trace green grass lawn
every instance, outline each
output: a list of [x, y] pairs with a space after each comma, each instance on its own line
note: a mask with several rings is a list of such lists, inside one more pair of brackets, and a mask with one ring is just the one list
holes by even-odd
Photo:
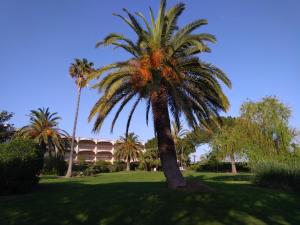
[[217, 191], [209, 193], [174, 191], [168, 190], [165, 185], [163, 174], [158, 172], [121, 172], [115, 173], [102, 174], [96, 177], [76, 178], [69, 180], [63, 178], [47, 177], [42, 178], [39, 188], [34, 192], [26, 195], [0, 196], [0, 225], [7, 225], [15, 224], [19, 225], [26, 224], [30, 225], [45, 224], [53, 225], [58, 224], [74, 225], [79, 224], [97, 225], [120, 224], [134, 224], [138, 225], [149, 224], [160, 225], [175, 224], [182, 225], [205, 224], [226, 224], [230, 225], [241, 224], [289, 224], [300, 225], [300, 195], [295, 193], [278, 191], [260, 188], [250, 185], [251, 174], [244, 174], [233, 176], [222, 173], [197, 173], [189, 172], [184, 174], [190, 179], [200, 179]]

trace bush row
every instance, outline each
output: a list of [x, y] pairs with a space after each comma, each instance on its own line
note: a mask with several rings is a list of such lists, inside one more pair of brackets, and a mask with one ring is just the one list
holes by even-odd
[[[201, 162], [193, 164], [188, 168], [190, 169], [199, 172], [204, 172], [202, 171], [209, 172], [231, 172], [231, 163], [229, 162], [216, 162], [212, 163], [208, 162], [202, 163], [204, 162]], [[239, 162], [237, 162], [236, 165], [237, 171], [240, 172], [250, 172], [250, 169], [247, 163]]]
[[43, 167], [43, 156], [40, 150], [37, 145], [30, 140], [16, 139], [9, 143], [0, 145], [0, 194], [24, 193], [28, 192], [38, 183], [39, 179], [38, 175], [39, 175]]
[[126, 163], [124, 162], [114, 162], [114, 164], [109, 163], [111, 162], [103, 161], [98, 161], [95, 163], [87, 163], [81, 162], [83, 163], [74, 164], [73, 169], [73, 176], [90, 176], [95, 175], [100, 173], [117, 172], [122, 171], [126, 169]]

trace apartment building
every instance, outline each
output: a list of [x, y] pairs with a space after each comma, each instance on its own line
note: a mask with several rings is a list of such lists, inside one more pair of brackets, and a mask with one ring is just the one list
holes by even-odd
[[[87, 162], [95, 162], [101, 160], [110, 161], [112, 164], [114, 161], [113, 153], [114, 151], [114, 141], [102, 139], [98, 139], [88, 138], [77, 137], [75, 140], [74, 157], [74, 161], [83, 160]], [[68, 160], [69, 158], [69, 153], [68, 151], [65, 155], [65, 159]]]

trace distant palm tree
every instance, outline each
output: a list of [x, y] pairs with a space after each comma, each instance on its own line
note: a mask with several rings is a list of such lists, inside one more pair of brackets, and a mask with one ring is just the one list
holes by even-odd
[[17, 132], [17, 136], [20, 136], [26, 138], [32, 139], [39, 144], [43, 152], [48, 152], [50, 156], [52, 151], [55, 151], [55, 154], [63, 153], [65, 144], [64, 139], [69, 136], [66, 131], [62, 130], [58, 128], [58, 122], [61, 118], [56, 113], [50, 113], [48, 108], [38, 108], [38, 110], [31, 110], [31, 113], [29, 115], [30, 120], [30, 124], [22, 128]]
[[66, 177], [71, 177], [72, 175], [73, 156], [75, 140], [77, 122], [79, 110], [81, 92], [82, 88], [86, 87], [87, 83], [87, 75], [93, 71], [93, 63], [87, 61], [89, 60], [86, 59], [75, 59], [75, 63], [72, 63], [69, 70], [70, 76], [75, 80], [77, 88], [77, 99], [75, 116], [72, 135], [71, 147], [69, 159], [68, 169], [66, 175]]
[[177, 22], [179, 17], [185, 9], [185, 5], [180, 3], [166, 11], [166, 0], [161, 0], [160, 8], [156, 20], [150, 7], [150, 15], [151, 20], [149, 24], [142, 13], [135, 13], [144, 22], [143, 27], [136, 17], [125, 9], [128, 18], [116, 14], [136, 33], [136, 40], [131, 40], [121, 34], [111, 33], [96, 45], [106, 46], [110, 45], [121, 48], [131, 55], [130, 59], [104, 66], [96, 71], [89, 79], [95, 79], [107, 72], [109, 73], [95, 85], [103, 94], [90, 111], [89, 121], [96, 117], [94, 125], [94, 131], [99, 131], [105, 118], [118, 103], [120, 104], [112, 121], [111, 132], [118, 117], [125, 106], [129, 101], [135, 99], [127, 120], [126, 133], [128, 133], [130, 123], [134, 112], [138, 105], [143, 99], [147, 101], [146, 114], [147, 125], [150, 108], [152, 109], [154, 124], [162, 166], [169, 188], [175, 188], [185, 186], [186, 182], [181, 173], [177, 164], [174, 142], [171, 133], [169, 110], [177, 124], [179, 124], [181, 112], [185, 117], [189, 126], [194, 127], [200, 124], [208, 124], [211, 118], [218, 118], [218, 111], [227, 111], [229, 103], [221, 88], [220, 81], [230, 88], [231, 82], [221, 70], [214, 66], [199, 59], [197, 54], [211, 51], [205, 42], [216, 42], [214, 35], [203, 33], [193, 33], [198, 28], [208, 23], [205, 19], [197, 20], [179, 29]]
[[[172, 121], [171, 125], [171, 131], [173, 139], [175, 145], [175, 149], [176, 148], [180, 147], [178, 145], [179, 141], [187, 135], [188, 131], [189, 130], [183, 129], [182, 123], [177, 124], [175, 121]], [[179, 152], [177, 153], [181, 152], [180, 153], [179, 157], [177, 154], [177, 158], [181, 159], [180, 160], [180, 165], [182, 168], [183, 164], [183, 146], [180, 146], [181, 149], [177, 149], [176, 153]]]
[[171, 122], [172, 126], [171, 131], [172, 135], [175, 145], [177, 144], [179, 140], [185, 136], [188, 132], [189, 131], [185, 129], [184, 130], [182, 125], [180, 122], [179, 125], [174, 121]]
[[143, 148], [143, 144], [139, 141], [138, 136], [133, 133], [129, 133], [127, 137], [125, 136], [121, 136], [119, 140], [115, 143], [115, 150], [114, 157], [118, 160], [124, 160], [127, 164], [127, 171], [130, 171], [130, 162], [138, 160], [142, 153]]

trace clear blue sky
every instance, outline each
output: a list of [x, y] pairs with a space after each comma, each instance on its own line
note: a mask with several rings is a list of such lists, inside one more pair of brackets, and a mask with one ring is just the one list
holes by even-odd
[[[107, 1], [61, 0], [44, 1], [36, 0], [1, 0], [0, 13], [0, 74], [1, 80], [0, 97], [0, 110], [4, 109], [16, 113], [12, 121], [16, 127], [24, 126], [28, 121], [28, 111], [40, 107], [50, 107], [51, 112], [58, 112], [63, 119], [59, 126], [71, 133], [74, 115], [76, 93], [74, 83], [68, 75], [68, 67], [75, 57], [84, 57], [94, 62], [97, 67], [128, 57], [120, 50], [113, 50], [109, 48], [94, 49], [95, 43], [111, 32], [119, 32], [133, 37], [124, 23], [112, 15], [113, 11], [121, 14], [123, 6], [133, 12], [140, 11], [148, 15], [149, 4], [157, 11], [159, 0], [144, 1], [138, 0]], [[228, 115], [238, 115], [241, 103], [247, 99], [258, 100], [267, 95], [275, 95], [293, 110], [292, 126], [300, 128], [300, 43], [300, 0], [251, 0], [246, 1], [234, 0], [190, 0], [185, 2], [187, 8], [181, 17], [180, 24], [185, 24], [199, 18], [206, 18], [210, 23], [201, 30], [216, 35], [218, 42], [212, 46], [212, 53], [201, 56], [205, 60], [214, 64], [223, 69], [233, 81], [233, 90], [225, 90], [231, 102], [231, 108]], [[112, 135], [109, 131], [111, 117], [108, 118], [99, 134], [91, 134], [92, 124], [88, 124], [87, 119], [89, 111], [99, 96], [95, 90], [84, 89], [82, 97], [77, 135], [82, 136], [115, 139], [125, 131], [125, 121], [127, 114], [122, 114]], [[151, 123], [148, 128], [145, 124], [145, 108], [142, 104], [135, 114], [131, 126], [131, 130], [137, 133], [143, 141], [153, 136], [153, 128]], [[168, 1], [168, 6], [172, 5], [178, 1]]]

